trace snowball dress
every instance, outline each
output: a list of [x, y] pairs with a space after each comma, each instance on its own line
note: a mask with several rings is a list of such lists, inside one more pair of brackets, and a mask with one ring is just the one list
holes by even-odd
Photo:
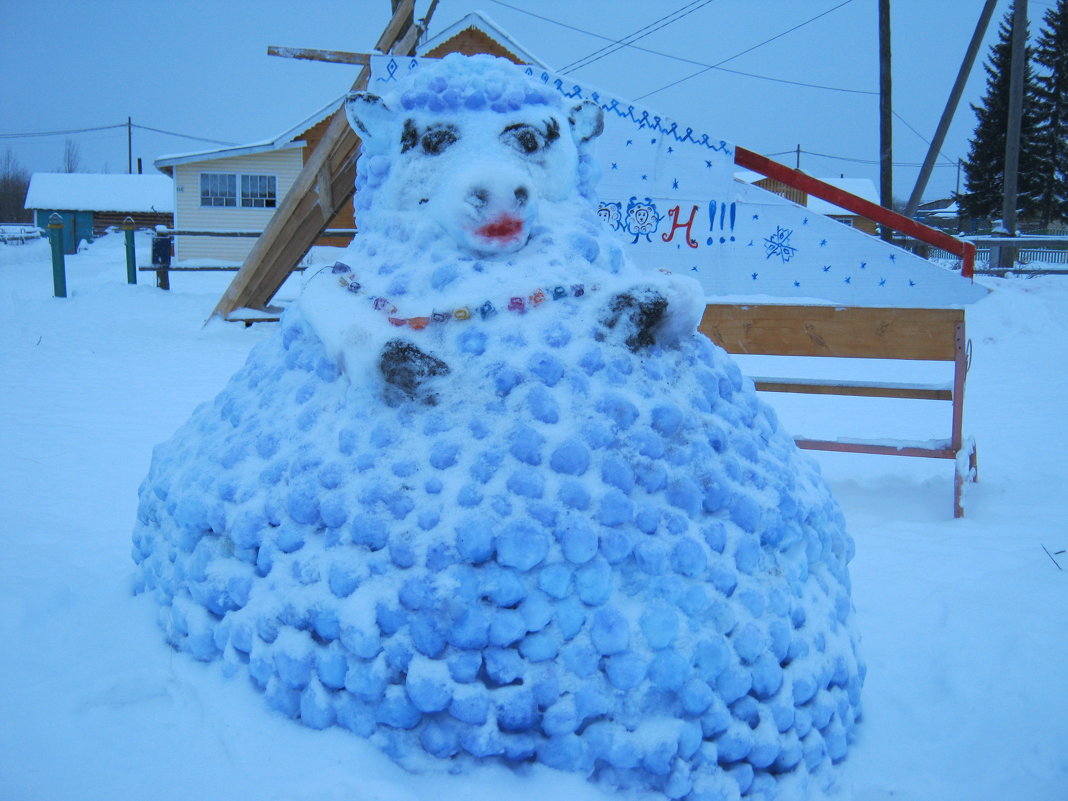
[[[677, 799], [763, 798], [828, 780], [859, 715], [862, 680], [847, 568], [854, 545], [814, 462], [802, 453], [727, 354], [694, 330], [696, 284], [631, 265], [581, 194], [542, 207], [524, 248], [491, 258], [466, 252], [431, 227], [405, 224], [407, 212], [374, 213], [341, 260], [310, 278], [303, 298], [223, 389], [156, 451], [142, 488], [133, 542], [139, 589], [156, 600], [163, 635], [174, 648], [248, 678], [273, 710], [313, 728], [344, 727], [415, 769], [440, 759], [461, 770], [489, 760], [516, 765], [533, 762]], [[377, 354], [398, 341], [441, 364], [408, 387], [387, 381]], [[612, 300], [652, 295], [667, 301], [667, 313], [641, 342], [639, 317]], [[471, 67], [446, 58], [445, 78]], [[365, 176], [365, 210], [373, 209], [374, 187]]]

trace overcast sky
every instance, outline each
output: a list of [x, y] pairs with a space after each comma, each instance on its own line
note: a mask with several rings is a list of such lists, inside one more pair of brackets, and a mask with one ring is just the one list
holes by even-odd
[[[65, 138], [78, 143], [83, 171], [127, 171], [127, 116], [137, 125], [229, 143], [245, 144], [275, 137], [347, 90], [357, 74], [354, 67], [267, 57], [268, 44], [369, 52], [389, 17], [389, 0], [179, 0], [165, 5], [134, 0], [97, 0], [93, 2], [0, 0], [0, 74], [3, 78], [0, 153], [7, 146], [30, 171], [55, 171], [62, 164]], [[665, 4], [634, 0], [441, 0], [430, 25], [430, 36], [472, 11], [482, 12], [553, 69], [561, 69], [658, 20], [690, 12], [634, 44], [675, 58], [625, 47], [568, 74], [582, 82], [639, 102], [685, 124], [769, 156], [802, 147], [801, 168], [814, 175], [879, 178], [877, 0], [669, 0]], [[893, 69], [895, 197], [908, 198], [983, 5], [981, 0], [892, 0]], [[975, 120], [969, 104], [982, 98], [985, 76], [982, 66], [1010, 0], [1001, 0], [924, 199], [944, 196], [957, 186], [957, 159], [965, 156]], [[148, 173], [159, 156], [202, 150], [213, 144], [134, 129], [132, 152]], [[72, 130], [122, 124], [121, 128], [63, 135], [12, 138], [6, 135]], [[1030, 0], [1032, 34], [1054, 0]], [[425, 13], [430, 0], [418, 0], [417, 17]], [[793, 152], [775, 157], [793, 167]]]

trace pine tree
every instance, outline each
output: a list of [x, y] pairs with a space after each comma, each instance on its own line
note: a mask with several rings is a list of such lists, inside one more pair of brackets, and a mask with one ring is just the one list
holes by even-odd
[[[998, 42], [993, 45], [985, 68], [987, 75], [986, 92], [980, 105], [971, 105], [978, 119], [965, 164], [965, 193], [956, 196], [963, 216], [975, 218], [1001, 218], [1003, 204], [1006, 132], [1008, 120], [1014, 9], [1010, 8], [1000, 25]], [[1037, 217], [1041, 190], [1041, 149], [1037, 134], [1039, 120], [1036, 83], [1031, 66], [1032, 48], [1028, 47], [1025, 56], [1023, 109], [1021, 124], [1018, 176], [1018, 210], [1023, 217]]]
[[1038, 91], [1038, 106], [1040, 117], [1038, 134], [1042, 150], [1042, 189], [1039, 199], [1039, 216], [1044, 228], [1056, 220], [1068, 221], [1068, 0], [1059, 0], [1055, 6], [1046, 11], [1035, 49], [1035, 60], [1042, 70], [1036, 79]]

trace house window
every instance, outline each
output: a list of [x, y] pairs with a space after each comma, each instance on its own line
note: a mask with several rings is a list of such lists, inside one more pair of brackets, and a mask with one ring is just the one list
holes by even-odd
[[201, 207], [237, 207], [236, 174], [216, 173], [201, 173], [200, 178]]
[[241, 207], [246, 208], [274, 208], [276, 204], [276, 178], [272, 175], [241, 175]]
[[[275, 208], [277, 204], [276, 176], [272, 175], [238, 174], [234, 173], [200, 173], [201, 207]], [[240, 203], [238, 203], [238, 181], [240, 177]]]

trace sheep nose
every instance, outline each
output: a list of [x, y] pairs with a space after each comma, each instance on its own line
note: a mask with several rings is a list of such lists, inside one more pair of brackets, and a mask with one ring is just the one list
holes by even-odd
[[476, 187], [470, 191], [469, 196], [471, 203], [477, 208], [484, 208], [488, 203], [491, 195], [487, 189], [480, 187]]
[[518, 205], [521, 206], [525, 205], [529, 199], [529, 190], [522, 186], [515, 189], [514, 196]]

